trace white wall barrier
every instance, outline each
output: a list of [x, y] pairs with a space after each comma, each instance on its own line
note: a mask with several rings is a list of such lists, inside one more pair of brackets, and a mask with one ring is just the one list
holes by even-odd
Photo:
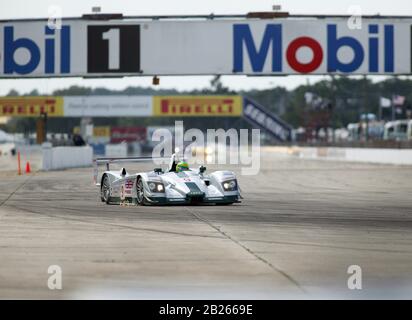
[[45, 143], [42, 145], [43, 151], [43, 162], [42, 169], [46, 171], [50, 170], [65, 169], [67, 168], [84, 167], [92, 166], [93, 156], [93, 151], [92, 147], [88, 146], [78, 147], [64, 146], [58, 147], [52, 147], [50, 143]]
[[291, 155], [304, 159], [311, 159], [354, 162], [401, 165], [412, 165], [412, 149], [393, 149], [371, 148], [345, 148], [323, 147], [276, 147], [272, 148], [268, 148], [269, 151]]
[[369, 149], [351, 148], [347, 148], [346, 151], [346, 160], [349, 161], [359, 162], [380, 163], [385, 164], [408, 165], [412, 165], [412, 149]]
[[15, 149], [16, 147], [17, 146], [13, 143], [1, 143], [0, 146], [0, 156], [6, 156], [11, 154], [12, 149]]

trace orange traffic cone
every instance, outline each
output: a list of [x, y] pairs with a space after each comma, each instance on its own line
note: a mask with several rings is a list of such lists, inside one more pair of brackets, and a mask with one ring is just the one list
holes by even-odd
[[32, 172], [31, 171], [31, 170], [29, 161], [27, 161], [26, 166], [26, 172], [27, 174]]

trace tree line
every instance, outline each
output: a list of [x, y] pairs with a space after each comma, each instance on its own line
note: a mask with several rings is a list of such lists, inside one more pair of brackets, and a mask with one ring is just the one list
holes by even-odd
[[[392, 77], [376, 82], [366, 77], [358, 77], [334, 76], [312, 84], [308, 83], [289, 90], [281, 86], [261, 90], [235, 91], [223, 85], [219, 76], [213, 78], [209, 87], [200, 90], [180, 91], [173, 89], [156, 89], [152, 87], [128, 87], [123, 90], [113, 90], [106, 88], [94, 88], [79, 86], [71, 86], [67, 88], [56, 90], [50, 93], [41, 93], [36, 90], [24, 95], [36, 96], [49, 94], [59, 96], [82, 95], [199, 95], [226, 94], [239, 94], [249, 97], [267, 108], [295, 127], [305, 126], [308, 109], [314, 109], [313, 105], [307, 101], [308, 94], [330, 108], [331, 116], [330, 125], [335, 128], [346, 127], [348, 123], [358, 122], [361, 114], [368, 113], [379, 114], [380, 102], [381, 97], [390, 98], [395, 95], [401, 95], [406, 97], [404, 108], [410, 110], [412, 101], [412, 80], [407, 78]], [[137, 119], [108, 119], [95, 119], [95, 125], [171, 125], [175, 119], [157, 119], [153, 118]], [[17, 118], [2, 126], [12, 132], [35, 131], [35, 119]], [[248, 124], [241, 120], [221, 118], [208, 121], [207, 126], [227, 128], [228, 126], [237, 128], [248, 127]], [[59, 129], [68, 130], [79, 123], [79, 119], [54, 119], [50, 121], [49, 130], [53, 131]], [[206, 125], [204, 119], [187, 119], [190, 127], [197, 127], [201, 129]], [[20, 96], [19, 91], [11, 90], [7, 96]]]

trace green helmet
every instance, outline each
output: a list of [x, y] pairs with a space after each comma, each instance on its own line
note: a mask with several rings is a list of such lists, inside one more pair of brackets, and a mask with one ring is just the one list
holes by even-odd
[[183, 161], [180, 161], [176, 166], [176, 171], [179, 172], [185, 171], [189, 170], [189, 166], [187, 162]]

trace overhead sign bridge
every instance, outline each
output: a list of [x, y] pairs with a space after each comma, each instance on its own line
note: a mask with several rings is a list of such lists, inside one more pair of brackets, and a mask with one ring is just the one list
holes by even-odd
[[60, 24], [50, 24], [47, 19], [15, 20], [0, 21], [0, 78], [53, 77], [108, 77], [182, 75], [233, 75], [270, 76], [300, 74], [395, 75], [408, 75], [412, 74], [411, 51], [412, 18], [399, 16], [364, 16], [360, 30], [350, 24], [347, 16], [321, 16], [289, 15], [285, 13], [269, 12], [244, 15], [206, 16], [143, 16], [127, 17], [120, 14], [107, 14], [87, 15], [77, 18], [63, 18]]
[[[400, 16], [362, 16], [362, 25], [351, 26], [349, 16], [290, 15], [283, 12], [260, 12], [243, 15], [147, 16], [124, 16], [120, 14], [93, 14], [63, 19], [56, 24], [44, 19], [0, 20], [0, 78], [85, 77], [83, 78], [138, 76], [218, 75], [275, 76], [304, 74], [323, 75], [412, 75], [412, 17]], [[248, 99], [239, 97], [208, 97], [206, 102], [200, 97], [137, 97], [132, 103], [124, 97], [104, 97], [104, 103], [96, 103], [91, 100], [84, 101], [82, 97], [29, 97], [29, 104], [19, 98], [2, 102], [0, 115], [11, 116], [34, 116], [46, 113], [50, 116], [96, 116], [100, 114], [122, 116], [242, 116], [252, 124], [261, 128], [279, 140], [290, 140], [291, 129], [289, 125], [260, 105]]]

